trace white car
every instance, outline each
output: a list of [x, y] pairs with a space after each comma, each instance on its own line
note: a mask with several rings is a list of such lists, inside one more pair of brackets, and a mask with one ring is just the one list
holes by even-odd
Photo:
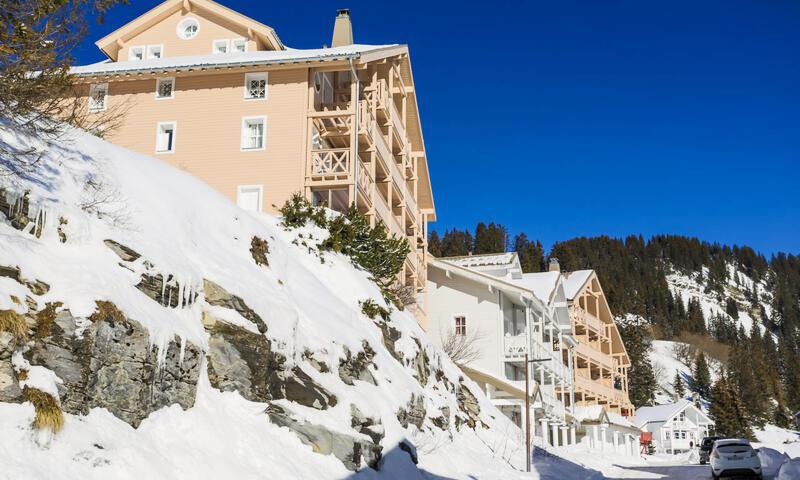
[[712, 478], [716, 480], [724, 476], [748, 476], [762, 480], [761, 462], [757, 451], [753, 449], [749, 441], [745, 439], [723, 439], [715, 441], [710, 457], [710, 463], [712, 471]]

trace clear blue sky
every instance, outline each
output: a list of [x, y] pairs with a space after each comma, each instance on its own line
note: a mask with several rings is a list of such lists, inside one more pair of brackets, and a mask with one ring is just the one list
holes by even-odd
[[[221, 0], [226, 5], [274, 27], [286, 45], [309, 49], [328, 43], [337, 7], [351, 7], [356, 43], [409, 43], [419, 99], [439, 221], [432, 228], [472, 228], [480, 220], [504, 223], [512, 234], [523, 231], [547, 244], [577, 236], [673, 233], [697, 236], [706, 240], [750, 245], [767, 254], [781, 250], [800, 254], [800, 2], [793, 0], [624, 1], [448, 2], [305, 1]], [[77, 58], [83, 63], [102, 59], [92, 42], [159, 2], [136, 0], [131, 5], [115, 7], [105, 24], [94, 28]]]

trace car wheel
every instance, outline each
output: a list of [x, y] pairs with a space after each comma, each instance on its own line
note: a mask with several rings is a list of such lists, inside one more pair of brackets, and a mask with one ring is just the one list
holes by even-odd
[[700, 464], [703, 465], [705, 465], [707, 462], [704, 460], [700, 460]]
[[712, 473], [712, 479], [715, 480], [719, 480], [720, 477]]

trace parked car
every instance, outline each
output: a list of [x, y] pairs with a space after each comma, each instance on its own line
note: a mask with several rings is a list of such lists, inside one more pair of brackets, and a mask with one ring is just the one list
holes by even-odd
[[761, 480], [763, 479], [760, 460], [757, 450], [753, 449], [749, 441], [745, 439], [722, 439], [714, 442], [710, 457], [710, 462], [712, 473], [712, 478], [716, 480], [724, 476], [750, 476]]
[[699, 460], [701, 465], [708, 463], [710, 455], [714, 445], [715, 441], [725, 438], [718, 436], [710, 436], [704, 437], [700, 445]]

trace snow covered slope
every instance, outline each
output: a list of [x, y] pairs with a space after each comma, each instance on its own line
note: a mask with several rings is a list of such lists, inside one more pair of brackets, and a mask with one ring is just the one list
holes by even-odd
[[[196, 179], [157, 160], [121, 149], [82, 132], [71, 131], [66, 139], [52, 144], [18, 135], [0, 127], [0, 142], [18, 148], [35, 148], [44, 155], [34, 171], [0, 178], [0, 310], [7, 318], [24, 320], [22, 332], [0, 322], [0, 477], [1, 479], [239, 478], [422, 478], [425, 472], [449, 478], [537, 478], [518, 473], [524, 462], [521, 434], [425, 336], [410, 313], [395, 310], [386, 318], [369, 318], [358, 303], [370, 299], [388, 309], [376, 285], [344, 256], [319, 252], [312, 246], [328, 233], [314, 227], [286, 230], [275, 217], [244, 212]], [[65, 414], [63, 429], [51, 436], [30, 426], [46, 411], [48, 394]]]

